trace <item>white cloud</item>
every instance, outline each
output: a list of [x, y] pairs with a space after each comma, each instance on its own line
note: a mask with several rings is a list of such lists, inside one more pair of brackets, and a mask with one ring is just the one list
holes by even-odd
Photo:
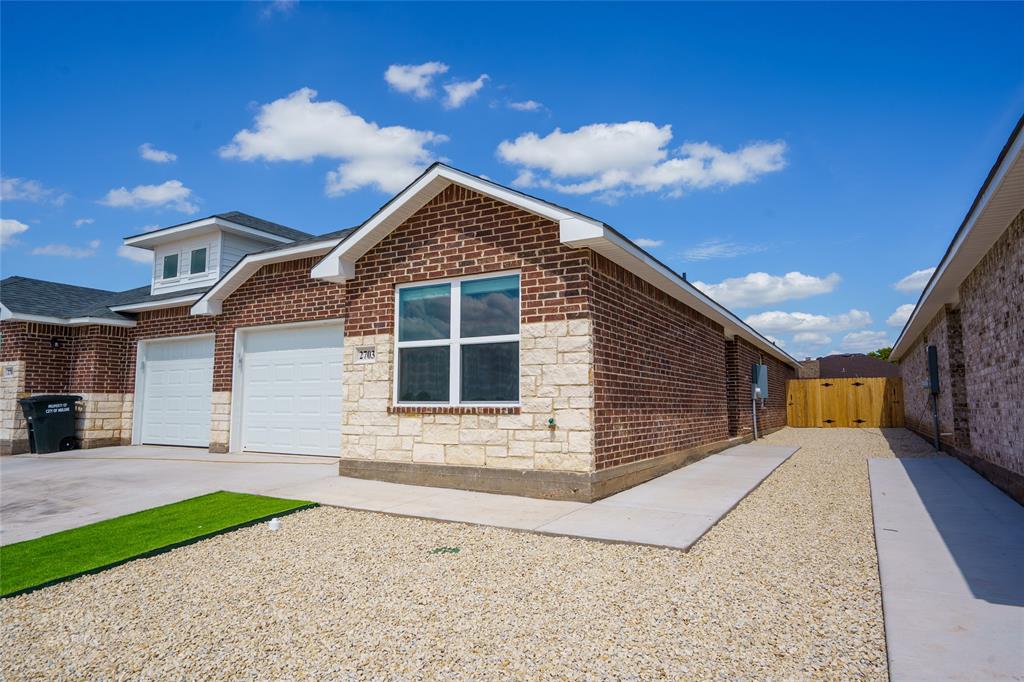
[[95, 220], [91, 218], [79, 218], [74, 221], [74, 227], [78, 228], [84, 225], [87, 225], [95, 223]]
[[798, 343], [814, 346], [821, 346], [830, 344], [832, 342], [832, 338], [824, 333], [816, 332], [800, 332], [793, 335], [793, 340]]
[[447, 108], [452, 109], [461, 107], [467, 100], [475, 96], [483, 87], [485, 83], [489, 78], [488, 74], [483, 74], [473, 81], [468, 81], [454, 82], [444, 85], [444, 89], [447, 94], [443, 105]]
[[914, 304], [902, 304], [888, 317], [887, 322], [888, 325], [893, 327], [902, 328], [905, 324], [914, 310], [915, 306]]
[[261, 15], [264, 19], [268, 19], [277, 14], [281, 14], [286, 15], [291, 13], [298, 4], [298, 0], [271, 0], [268, 2], [262, 2], [262, 8]]
[[385, 79], [390, 87], [400, 92], [411, 94], [417, 98], [424, 99], [432, 96], [433, 92], [431, 87], [433, 79], [437, 76], [446, 73], [449, 69], [448, 65], [441, 62], [432, 61], [417, 65], [401, 65], [393, 64], [389, 66], [384, 75]]
[[846, 313], [830, 316], [798, 312], [768, 311], [749, 316], [744, 320], [750, 325], [761, 332], [788, 333], [811, 332], [836, 332], [872, 325], [872, 318], [868, 312], [852, 309]]
[[823, 278], [796, 272], [786, 273], [783, 277], [762, 272], [754, 272], [741, 277], [726, 279], [716, 284], [694, 281], [693, 285], [727, 307], [735, 307], [746, 308], [778, 303], [783, 301], [801, 299], [830, 292], [841, 282], [838, 274], [832, 273]]
[[892, 345], [889, 339], [888, 333], [883, 331], [869, 331], [868, 330], [848, 333], [841, 341], [840, 346], [844, 351], [851, 352], [860, 352], [862, 353], [872, 351]]
[[70, 198], [70, 194], [61, 193], [54, 189], [46, 187], [36, 180], [9, 177], [0, 179], [0, 199], [5, 201], [14, 200], [22, 200], [37, 203], [50, 203], [58, 206], [62, 205]]
[[756, 244], [743, 244], [715, 239], [710, 239], [690, 248], [683, 252], [682, 257], [689, 261], [700, 261], [721, 258], [731, 258], [766, 250], [764, 246]]
[[513, 101], [508, 103], [509, 108], [517, 111], [530, 112], [537, 111], [543, 108], [543, 105], [539, 102], [532, 100], [526, 100], [524, 101]]
[[661, 246], [664, 244], [664, 240], [660, 240], [645, 238], [638, 238], [633, 240], [635, 244], [643, 248], [656, 248]]
[[899, 291], [911, 294], [919, 294], [927, 284], [935, 269], [935, 267], [915, 271], [893, 284], [893, 287]]
[[778, 171], [785, 167], [785, 142], [755, 142], [730, 153], [707, 142], [685, 144], [675, 150], [668, 147], [673, 135], [671, 125], [658, 126], [649, 121], [631, 121], [624, 123], [601, 123], [588, 125], [567, 133], [557, 129], [543, 137], [533, 132], [499, 143], [498, 152], [500, 159], [532, 172], [519, 178], [524, 186], [535, 184], [569, 194], [601, 193], [605, 199], [613, 199], [626, 193], [663, 192], [672, 197], [682, 196], [683, 190], [733, 185], [757, 180], [763, 174]]
[[86, 258], [93, 256], [100, 245], [99, 240], [93, 240], [88, 243], [88, 248], [82, 247], [77, 247], [66, 244], [56, 243], [34, 248], [31, 253], [35, 255], [52, 256], [77, 259]]
[[187, 214], [195, 213], [199, 208], [189, 200], [193, 191], [182, 184], [180, 180], [170, 180], [158, 185], [138, 185], [130, 190], [125, 187], [110, 190], [104, 198], [98, 203], [113, 207], [147, 208], [167, 206]]
[[17, 220], [11, 219], [0, 219], [0, 245], [7, 245], [16, 243], [15, 237], [19, 234], [23, 233], [29, 229], [29, 226]]
[[139, 151], [141, 158], [158, 163], [166, 163], [176, 161], [177, 155], [171, 152], [157, 149], [147, 142], [139, 146]]
[[117, 255], [137, 263], [149, 264], [153, 264], [153, 251], [125, 245], [121, 245], [117, 251]]
[[313, 102], [316, 91], [305, 87], [286, 97], [261, 106], [253, 129], [242, 130], [235, 135], [232, 142], [220, 150], [221, 156], [249, 161], [259, 159], [270, 161], [310, 161], [318, 157], [343, 159], [337, 170], [327, 173], [326, 193], [333, 196], [366, 186], [374, 186], [383, 192], [394, 193], [403, 188], [420, 173], [433, 158], [424, 146], [447, 141], [447, 136], [398, 126], [381, 127], [358, 116], [338, 101]]

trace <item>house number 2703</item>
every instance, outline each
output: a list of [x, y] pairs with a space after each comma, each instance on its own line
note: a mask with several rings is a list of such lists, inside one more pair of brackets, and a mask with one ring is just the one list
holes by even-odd
[[373, 347], [356, 348], [356, 363], [371, 363], [375, 362], [376, 356], [375, 348]]

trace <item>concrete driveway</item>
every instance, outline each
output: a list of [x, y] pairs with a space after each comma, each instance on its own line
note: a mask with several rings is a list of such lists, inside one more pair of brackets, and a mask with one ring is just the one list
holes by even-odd
[[21, 455], [0, 458], [0, 544], [8, 544], [220, 490], [266, 494], [283, 487], [293, 488], [325, 478], [337, 478], [337, 460], [333, 458], [258, 454], [213, 455], [203, 449], [169, 447], [131, 446], [37, 455]]

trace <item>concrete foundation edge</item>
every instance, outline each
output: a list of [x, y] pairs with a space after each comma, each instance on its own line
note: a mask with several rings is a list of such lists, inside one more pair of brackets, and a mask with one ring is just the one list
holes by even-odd
[[751, 436], [733, 438], [669, 453], [645, 460], [595, 472], [571, 472], [490, 468], [454, 465], [394, 462], [346, 458], [339, 459], [339, 475], [348, 477], [412, 485], [438, 487], [557, 500], [592, 502], [622, 491], [736, 445], [753, 441]]

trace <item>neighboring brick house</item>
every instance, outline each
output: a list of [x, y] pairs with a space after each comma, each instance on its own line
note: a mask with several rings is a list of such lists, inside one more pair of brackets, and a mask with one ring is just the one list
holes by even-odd
[[858, 353], [836, 354], [820, 357], [816, 360], [808, 359], [801, 361], [802, 369], [800, 378], [859, 378], [900, 377], [901, 373], [898, 365], [869, 355]]
[[1024, 118], [1020, 120], [922, 295], [894, 347], [891, 357], [900, 364], [904, 383], [905, 414], [908, 427], [932, 441], [935, 435], [932, 395], [929, 388], [927, 346], [936, 347], [940, 389], [935, 402], [942, 448], [962, 459], [1024, 504], [1024, 161]]
[[769, 397], [758, 413], [760, 433], [785, 425], [785, 380], [796, 377], [798, 362], [604, 223], [437, 163], [359, 227], [316, 237], [242, 214], [224, 214], [126, 239], [126, 244], [155, 250], [154, 284], [132, 292], [101, 292], [71, 306], [72, 287], [50, 298], [69, 304], [62, 310], [31, 311], [31, 291], [57, 285], [19, 278], [4, 280], [0, 294], [4, 315], [0, 365], [5, 368], [1, 444], [6, 452], [25, 451], [24, 430], [13, 397], [60, 390], [86, 397], [80, 430], [84, 446], [139, 443], [207, 446], [214, 452], [264, 451], [339, 456], [344, 475], [565, 499], [596, 499], [752, 437], [750, 378], [752, 363], [769, 365]]

